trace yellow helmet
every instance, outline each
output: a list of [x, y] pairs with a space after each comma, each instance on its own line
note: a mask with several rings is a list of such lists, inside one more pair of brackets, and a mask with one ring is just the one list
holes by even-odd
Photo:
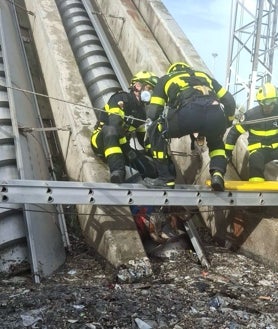
[[180, 71], [184, 71], [190, 68], [190, 67], [187, 63], [183, 62], [177, 62], [172, 64], [171, 64], [167, 71], [167, 74], [174, 72]]
[[272, 103], [276, 103], [278, 100], [278, 91], [276, 87], [271, 83], [266, 83], [260, 87], [257, 92], [256, 97], [257, 101], [261, 104], [263, 105], [267, 105]]
[[153, 87], [157, 84], [158, 78], [153, 72], [147, 71], [141, 71], [137, 73], [132, 77], [131, 84], [134, 84], [135, 82], [139, 82], [151, 85]]

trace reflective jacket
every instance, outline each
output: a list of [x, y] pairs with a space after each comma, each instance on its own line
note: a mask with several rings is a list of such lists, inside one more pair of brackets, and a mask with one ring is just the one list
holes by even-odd
[[219, 100], [224, 106], [224, 111], [230, 126], [234, 118], [235, 108], [236, 105], [233, 96], [214, 79], [204, 72], [188, 69], [185, 71], [179, 71], [170, 73], [160, 78], [154, 89], [150, 103], [148, 107], [147, 116], [153, 120], [155, 120], [162, 112], [166, 104], [173, 110], [179, 108], [179, 99], [183, 96], [183, 102], [186, 98], [190, 102], [194, 97], [211, 96]]
[[[262, 148], [269, 148], [276, 149], [278, 146], [278, 119], [268, 119], [278, 115], [278, 105], [276, 105], [271, 114], [271, 116], [264, 114], [261, 106], [257, 106], [252, 109], [248, 110], [245, 114], [244, 121], [232, 127], [229, 132], [226, 139], [225, 149], [232, 151], [234, 148], [237, 140], [240, 135], [248, 132], [248, 148], [249, 152]], [[268, 120], [260, 122], [248, 124], [248, 121], [255, 120], [261, 120], [264, 119]]]
[[142, 101], [138, 100], [133, 91], [127, 92], [123, 91], [119, 91], [111, 96], [104, 108], [105, 111], [100, 112], [99, 119], [94, 131], [98, 130], [99, 132], [104, 125], [109, 125], [113, 126], [117, 128], [120, 140], [120, 144], [124, 144], [128, 141], [130, 137], [132, 132], [136, 132], [136, 135], [140, 144], [143, 145], [143, 141], [145, 133], [145, 126], [146, 114], [145, 105]]

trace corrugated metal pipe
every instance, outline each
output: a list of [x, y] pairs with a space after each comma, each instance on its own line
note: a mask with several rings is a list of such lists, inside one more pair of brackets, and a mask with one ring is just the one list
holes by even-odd
[[81, 74], [92, 104], [96, 108], [102, 108], [110, 96], [121, 88], [116, 76], [108, 59], [90, 19], [81, 1], [77, 0], [55, 0], [58, 8], [75, 57]]

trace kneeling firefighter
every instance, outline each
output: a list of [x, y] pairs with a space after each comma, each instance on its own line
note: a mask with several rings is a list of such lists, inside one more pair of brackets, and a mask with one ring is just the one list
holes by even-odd
[[[97, 123], [91, 137], [91, 143], [94, 153], [102, 158], [108, 165], [110, 172], [110, 181], [113, 183], [124, 183], [126, 174], [125, 165], [129, 166], [137, 170], [143, 178], [147, 176], [157, 177], [156, 169], [152, 159], [146, 156], [144, 149], [146, 111], [145, 106], [150, 100], [152, 91], [157, 82], [158, 78], [154, 73], [147, 71], [140, 71], [132, 77], [129, 92], [123, 91], [119, 91], [111, 96], [100, 115]], [[136, 137], [139, 143], [143, 147], [143, 151], [135, 148], [131, 147], [130, 142], [132, 136]]]

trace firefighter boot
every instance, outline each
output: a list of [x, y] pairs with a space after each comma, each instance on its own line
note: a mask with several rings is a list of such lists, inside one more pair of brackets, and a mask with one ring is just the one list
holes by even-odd
[[171, 172], [169, 163], [168, 159], [164, 159], [166, 160], [156, 160], [156, 165], [158, 173], [158, 177], [153, 179], [148, 177], [146, 177], [143, 181], [144, 185], [150, 188], [160, 189], [161, 188], [169, 188], [173, 189], [175, 186], [175, 178]]
[[211, 186], [212, 190], [217, 191], [224, 191], [224, 182], [223, 175], [218, 171], [214, 171], [211, 178]]
[[107, 157], [107, 161], [110, 171], [110, 182], [119, 184], [124, 183], [125, 179], [125, 173], [126, 175], [125, 168], [125, 162], [124, 157], [122, 153], [115, 153], [117, 154], [112, 154]]
[[130, 150], [127, 154], [128, 160], [132, 168], [133, 168], [139, 172], [142, 177], [143, 178], [148, 177], [152, 178], [156, 178], [158, 176], [154, 160], [151, 158], [145, 155], [141, 152], [137, 150]]
[[110, 181], [111, 183], [115, 183], [119, 184], [124, 183], [125, 179], [125, 170], [119, 169], [120, 170], [115, 170], [111, 172], [110, 177]]

